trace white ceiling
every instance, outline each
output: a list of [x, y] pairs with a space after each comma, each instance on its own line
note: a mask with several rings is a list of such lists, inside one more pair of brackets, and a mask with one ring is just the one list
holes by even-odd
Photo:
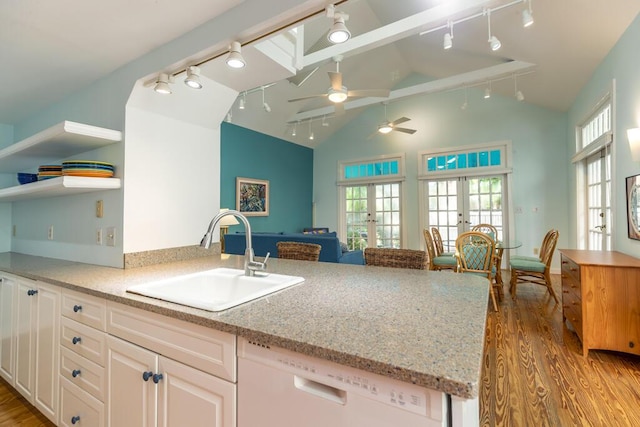
[[[595, 69], [640, 11], [640, 1], [618, 0], [531, 0], [535, 25], [522, 29], [520, 13], [526, 4], [516, 4], [495, 12], [491, 16], [492, 32], [502, 40], [502, 48], [494, 53], [488, 48], [487, 17], [476, 18], [454, 25], [454, 48], [445, 52], [442, 48], [444, 29], [421, 35], [417, 33], [445, 24], [447, 19], [428, 19], [397, 41], [391, 34], [386, 45], [383, 36], [375, 49], [362, 48], [356, 54], [346, 51], [340, 69], [348, 89], [397, 89], [409, 75], [416, 81], [431, 81], [429, 86], [414, 90], [423, 92], [463, 86], [460, 82], [484, 88], [477, 70], [523, 63], [534, 65], [518, 78], [518, 87], [525, 95], [525, 102], [558, 111], [566, 111]], [[177, 2], [166, 0], [113, 0], [109, 2], [62, 0], [9, 0], [0, 3], [0, 56], [1, 60], [0, 123], [14, 123], [82, 86], [90, 84], [130, 61], [175, 38], [239, 4], [243, 0], [184, 0]], [[265, 99], [271, 107], [271, 114], [262, 110], [262, 90], [252, 91], [245, 95], [247, 108], [239, 111], [236, 103], [231, 111], [233, 123], [300, 144], [314, 147], [362, 111], [362, 107], [352, 108], [358, 103], [346, 104], [347, 112], [335, 118], [323, 99], [290, 103], [288, 99], [326, 93], [329, 83], [327, 71], [336, 71], [329, 54], [337, 47], [330, 47], [322, 40], [332, 20], [322, 16], [305, 23], [305, 50], [309, 53], [323, 47], [315, 56], [321, 58], [318, 70], [299, 87], [285, 79], [290, 74], [280, 67], [261, 62], [250, 45], [243, 48], [248, 64], [233, 80], [220, 82], [240, 92], [268, 83], [277, 83], [265, 90]], [[427, 11], [464, 10], [449, 15], [454, 22], [487, 8], [510, 3], [506, 0], [350, 0], [337, 7], [350, 15], [347, 24], [355, 40], [372, 38], [370, 31]], [[513, 70], [505, 77], [492, 81], [493, 91], [509, 97], [514, 95]], [[203, 74], [210, 78], [217, 76], [216, 67], [223, 67], [220, 59], [203, 66]], [[290, 134], [295, 121], [297, 129], [305, 129], [295, 137]], [[308, 141], [308, 127], [313, 127], [316, 138]], [[316, 118], [311, 124], [304, 121], [305, 113]], [[26, 87], [22, 81], [36, 82]]]

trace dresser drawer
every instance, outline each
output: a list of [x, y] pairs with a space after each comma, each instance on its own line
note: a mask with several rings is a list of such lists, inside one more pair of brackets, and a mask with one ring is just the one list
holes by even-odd
[[101, 366], [105, 366], [106, 356], [106, 333], [100, 331], [77, 322], [62, 316], [61, 320], [60, 331], [61, 335], [60, 340], [61, 345]]
[[569, 258], [563, 255], [561, 257], [561, 272], [563, 279], [566, 277], [570, 277], [574, 279], [575, 282], [580, 283], [581, 279], [580, 274], [580, 269], [579, 265]]
[[581, 341], [583, 341], [583, 334], [582, 313], [580, 305], [572, 304], [565, 306], [563, 302], [563, 316], [570, 322]]
[[106, 386], [106, 381], [105, 368], [89, 360], [62, 346], [60, 357], [60, 374], [69, 381], [99, 400], [104, 401]]
[[98, 329], [102, 331], [106, 331], [106, 300], [79, 292], [64, 289], [62, 293], [61, 308], [61, 314], [78, 322], [91, 327]]
[[61, 378], [60, 397], [60, 417], [59, 426], [70, 427], [84, 426], [99, 427], [104, 427], [106, 423], [105, 411], [104, 404], [74, 385], [64, 378]]

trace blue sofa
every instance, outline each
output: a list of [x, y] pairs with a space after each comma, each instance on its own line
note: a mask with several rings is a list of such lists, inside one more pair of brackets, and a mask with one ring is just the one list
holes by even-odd
[[[284, 241], [319, 244], [322, 248], [320, 254], [319, 261], [324, 262], [328, 262], [363, 265], [364, 263], [363, 251], [355, 251], [343, 252], [338, 238], [335, 232], [316, 234], [292, 233], [270, 233], [254, 232], [252, 235], [252, 245], [256, 256], [264, 257], [269, 252], [271, 257], [277, 257], [277, 242]], [[225, 253], [231, 254], [244, 255], [246, 247], [246, 238], [245, 233], [241, 232], [225, 234]]]

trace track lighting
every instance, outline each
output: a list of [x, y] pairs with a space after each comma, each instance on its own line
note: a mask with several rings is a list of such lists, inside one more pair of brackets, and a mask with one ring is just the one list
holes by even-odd
[[351, 35], [345, 24], [345, 21], [348, 20], [348, 14], [341, 12], [336, 12], [334, 4], [330, 4], [325, 8], [326, 16], [334, 19], [333, 24], [327, 35], [327, 39], [334, 44], [338, 44], [343, 43], [350, 39]]
[[266, 88], [262, 87], [262, 93], [263, 109], [268, 113], [272, 112], [271, 111], [271, 108], [265, 100], [265, 89]]
[[524, 101], [524, 97], [523, 93], [519, 90], [516, 93], [516, 99], [521, 102]]
[[187, 75], [184, 81], [185, 84], [191, 88], [196, 89], [200, 89], [203, 87], [200, 81], [200, 69], [195, 66], [189, 66], [186, 71]]
[[489, 81], [487, 88], [485, 90], [484, 95], [484, 99], [489, 99], [491, 96], [491, 82]]
[[233, 112], [229, 111], [226, 116], [226, 121], [227, 123], [231, 123], [232, 121], [232, 113]]
[[155, 92], [162, 94], [171, 94], [172, 92], [169, 86], [170, 78], [168, 74], [166, 73], [160, 73], [156, 82], [156, 84], [154, 88]]
[[518, 90], [517, 81], [517, 77], [518, 76], [514, 75], [514, 82], [515, 96], [517, 100], [517, 101], [521, 102], [524, 101], [524, 96], [522, 92], [523, 91]]
[[527, 28], [528, 27], [532, 25], [533, 25], [534, 21], [532, 14], [531, 5], [531, 0], [527, 0], [528, 6], [528, 8], [525, 8], [522, 12], [522, 19], [523, 27]]
[[443, 48], [446, 50], [451, 49], [453, 45], [452, 41], [453, 37], [453, 23], [450, 21], [448, 21], [447, 26], [449, 28], [449, 32], [445, 33], [443, 43]]
[[465, 98], [464, 102], [461, 106], [462, 111], [463, 110], [466, 110], [468, 107], [468, 89], [466, 85], [465, 87]]
[[294, 123], [294, 125], [292, 131], [292, 135], [294, 138], [297, 134], [296, 129], [297, 131], [296, 127], [297, 129], [297, 123]]
[[321, 126], [325, 127], [329, 127], [329, 123], [326, 120], [326, 116], [324, 116], [322, 120]]
[[245, 108], [245, 100], [244, 98], [240, 98], [238, 107], [240, 110], [244, 110]]
[[496, 51], [501, 48], [501, 43], [497, 37], [496, 36], [492, 36], [491, 31], [491, 11], [490, 9], [486, 11], [488, 19], [488, 35], [489, 33], [488, 41], [490, 45], [492, 51]]
[[239, 42], [235, 41], [231, 43], [230, 50], [229, 54], [226, 61], [227, 65], [232, 68], [239, 69], [245, 67], [246, 63], [244, 59], [241, 54], [241, 46]]
[[314, 140], [314, 134], [311, 128], [311, 121], [309, 121], [309, 140]]

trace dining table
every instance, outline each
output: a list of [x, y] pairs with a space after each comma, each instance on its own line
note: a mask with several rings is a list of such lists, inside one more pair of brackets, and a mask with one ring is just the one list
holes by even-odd
[[496, 263], [495, 285], [498, 289], [499, 296], [500, 300], [503, 296], [503, 281], [501, 273], [501, 265], [503, 256], [505, 250], [515, 249], [521, 247], [522, 243], [521, 241], [508, 239], [508, 240], [497, 241], [496, 246], [495, 265]]

